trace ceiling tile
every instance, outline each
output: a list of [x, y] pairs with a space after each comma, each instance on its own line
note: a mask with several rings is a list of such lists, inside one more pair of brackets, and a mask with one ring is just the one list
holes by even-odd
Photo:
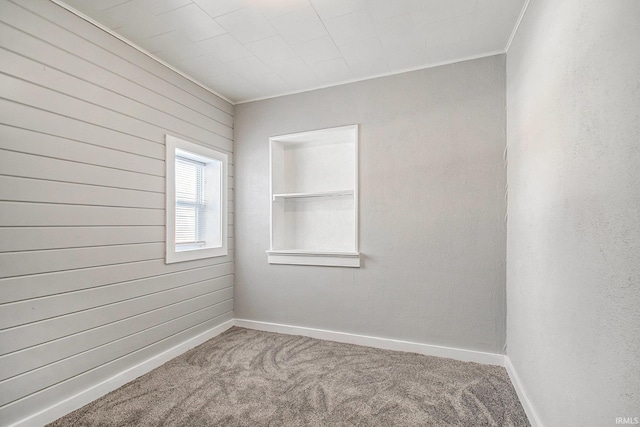
[[355, 78], [364, 78], [368, 77], [377, 76], [389, 73], [389, 68], [387, 63], [384, 58], [379, 57], [374, 59], [356, 63], [350, 63], [348, 64]]
[[323, 20], [335, 17], [352, 13], [366, 8], [367, 4], [366, 0], [311, 0], [311, 2], [318, 14]]
[[305, 62], [298, 58], [292, 59], [272, 64], [271, 69], [278, 74], [293, 90], [299, 90], [320, 85], [322, 83], [309, 66]]
[[482, 9], [478, 8], [475, 15], [474, 23], [491, 25], [493, 23], [510, 21], [510, 25], [509, 34], [513, 29], [513, 23], [517, 20], [520, 13], [520, 7], [510, 7], [508, 8], [503, 8], [498, 10], [486, 9]]
[[[94, 3], [98, 9], [99, 10], [106, 10], [113, 7], [127, 2], [131, 0], [93, 0], [92, 3]], [[79, 0], [83, 2], [86, 0]]]
[[134, 24], [140, 21], [145, 21], [149, 15], [145, 8], [135, 2], [129, 2], [123, 3], [102, 11], [101, 15], [106, 19], [113, 22], [117, 22], [121, 25]]
[[110, 28], [114, 28], [126, 26], [134, 26], [139, 22], [143, 22], [149, 19], [158, 19], [147, 12], [145, 8], [133, 2], [126, 2], [109, 8], [98, 13], [100, 17], [100, 22], [106, 25]]
[[204, 52], [194, 44], [188, 44], [179, 46], [163, 49], [153, 54], [166, 62], [170, 64], [174, 64], [180, 61], [191, 58], [198, 57], [204, 55]]
[[376, 36], [376, 30], [372, 17], [367, 9], [325, 20], [326, 27], [336, 44], [341, 45], [371, 38]]
[[382, 20], [409, 13], [419, 11], [423, 9], [424, 1], [422, 0], [395, 0], [391, 1], [387, 0], [368, 0], [369, 9], [374, 20]]
[[262, 60], [266, 65], [274, 62], [279, 62], [294, 58], [296, 55], [289, 45], [285, 41], [281, 36], [275, 36], [255, 42], [249, 43], [245, 45], [255, 56]]
[[203, 9], [208, 15], [214, 18], [240, 9], [242, 8], [251, 6], [251, 0], [226, 0], [222, 1], [202, 0], [193, 0], [193, 2]]
[[180, 31], [176, 31], [172, 31], [148, 38], [140, 41], [139, 45], [152, 53], [165, 49], [172, 49], [187, 45], [192, 42]]
[[140, 22], [134, 23], [129, 23], [118, 29], [118, 33], [130, 40], [139, 39], [144, 39], [168, 32], [166, 25], [163, 21], [152, 15]]
[[68, 0], [64, 2], [76, 9], [93, 17], [94, 13], [102, 11], [127, 2], [130, 0]]
[[380, 40], [377, 38], [372, 38], [370, 39], [364, 40], [340, 46], [340, 51], [348, 64], [357, 63], [383, 58], [383, 51], [381, 47]]
[[266, 91], [265, 96], [272, 96], [278, 93], [287, 93], [292, 91], [291, 87], [284, 81], [281, 77], [274, 73], [270, 73], [261, 77], [259, 85], [259, 88]]
[[426, 47], [426, 43], [424, 39], [417, 39], [393, 45], [384, 46], [385, 56], [390, 70], [397, 71], [418, 68], [422, 66], [427, 61]]
[[188, 5], [159, 15], [157, 16], [167, 23], [169, 29], [181, 29], [191, 40], [195, 42], [217, 36], [225, 33], [225, 30], [200, 8], [193, 3]]
[[[457, 0], [453, 1], [431, 0], [424, 0], [424, 5], [425, 17], [427, 21], [439, 21], [449, 19], [460, 16], [474, 13], [476, 8], [477, 0]], [[509, 1], [521, 1], [519, 0], [506, 0]]]
[[229, 72], [218, 75], [215, 80], [219, 85], [230, 86], [244, 86], [253, 87], [247, 80], [240, 76], [236, 73], [230, 70]]
[[228, 67], [208, 55], [207, 56], [190, 59], [179, 62], [176, 68], [194, 78], [199, 82], [206, 85], [210, 85], [213, 81], [217, 80], [220, 76], [232, 72]]
[[191, 3], [191, 0], [134, 0], [132, 1], [144, 8], [152, 14], [157, 15], [186, 5]]
[[273, 27], [260, 11], [246, 7], [215, 18], [215, 20], [241, 43], [249, 43], [277, 35], [277, 31]]
[[459, 41], [471, 39], [473, 28], [473, 15], [465, 15], [454, 18], [430, 23], [425, 25], [425, 32], [427, 43], [437, 45], [448, 43], [455, 43]]
[[211, 88], [221, 94], [234, 101], [245, 99], [251, 99], [259, 97], [262, 92], [259, 90], [245, 79], [234, 72], [230, 72], [224, 74], [218, 75], [208, 81], [202, 81]]
[[518, 18], [523, 6], [523, 1], [503, 0], [478, 0], [476, 10], [478, 14], [491, 16], [495, 20], [505, 20], [510, 19], [514, 21]]
[[324, 25], [320, 20], [314, 9], [309, 5], [288, 14], [273, 18], [271, 22], [288, 43], [293, 44], [299, 43], [323, 37], [328, 35]]
[[497, 21], [493, 20], [485, 20], [481, 19], [475, 21], [473, 27], [472, 38], [476, 40], [482, 40], [484, 44], [484, 49], [495, 50], [501, 50], [505, 49], [513, 28], [511, 20], [501, 20]]
[[259, 98], [365, 78], [498, 52], [503, 50], [526, 0], [62, 0], [166, 62], [235, 101]]
[[231, 69], [210, 55], [201, 56], [180, 61], [177, 64], [177, 68], [182, 71], [194, 76], [200, 80], [209, 76], [228, 73]]
[[212, 54], [215, 58], [222, 62], [226, 62], [249, 57], [253, 55], [245, 46], [240, 43], [232, 36], [228, 34], [224, 34], [219, 36], [198, 42], [197, 45], [202, 48], [206, 52]]
[[431, 63], [436, 64], [456, 62], [458, 60], [466, 59], [475, 55], [474, 40], [470, 39], [468, 40], [462, 40], [454, 43], [450, 43], [437, 46], [427, 46], [427, 60]]
[[322, 82], [326, 83], [331, 82], [340, 82], [353, 79], [353, 75], [343, 58], [339, 58], [312, 64], [309, 64], [309, 66]]
[[308, 64], [320, 62], [341, 57], [341, 53], [337, 48], [330, 36], [312, 40], [291, 46], [292, 48], [298, 56], [304, 60]]
[[504, 48], [506, 44], [498, 43], [489, 39], [484, 39], [480, 38], [476, 39], [472, 38], [472, 39], [466, 41], [466, 46], [470, 52], [467, 54], [467, 58], [469, 57], [476, 56], [478, 51], [493, 53], [499, 53], [504, 52]]
[[259, 87], [262, 78], [267, 75], [272, 73], [272, 70], [255, 56], [250, 57], [237, 60], [227, 63], [236, 73], [255, 85]]
[[383, 20], [376, 23], [378, 29], [380, 41], [382, 46], [395, 45], [401, 43], [418, 39], [424, 39], [426, 36], [425, 32], [426, 22], [424, 11], [418, 11]]
[[268, 1], [258, 1], [256, 5], [268, 19], [274, 18], [280, 16], [291, 13], [299, 9], [311, 7], [310, 6], [309, 0], [272, 0]]

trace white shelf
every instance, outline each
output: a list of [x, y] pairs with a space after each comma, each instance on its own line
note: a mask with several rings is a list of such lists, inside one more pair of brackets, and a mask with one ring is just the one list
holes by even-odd
[[302, 199], [307, 198], [330, 197], [340, 197], [353, 196], [354, 192], [353, 190], [342, 190], [338, 191], [326, 191], [316, 192], [294, 193], [285, 193], [273, 194], [273, 202], [281, 199]]
[[311, 265], [347, 267], [360, 267], [358, 239], [358, 126], [353, 125], [274, 137], [270, 138], [270, 164], [271, 244], [268, 253], [268, 263], [275, 264]]
[[268, 262], [272, 264], [305, 265], [328, 266], [345, 267], [360, 267], [360, 254], [357, 252], [319, 252], [296, 250], [272, 250], [267, 251], [268, 257]]

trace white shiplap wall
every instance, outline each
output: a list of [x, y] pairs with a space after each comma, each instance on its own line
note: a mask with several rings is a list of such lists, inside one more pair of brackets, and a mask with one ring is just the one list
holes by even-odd
[[[0, 421], [4, 426], [23, 419], [232, 318], [233, 299], [233, 224], [229, 229], [231, 251], [227, 257], [164, 265], [164, 137], [166, 133], [222, 149], [232, 157], [233, 106], [48, 0], [0, 0]], [[233, 208], [233, 190], [230, 194], [230, 212]]]

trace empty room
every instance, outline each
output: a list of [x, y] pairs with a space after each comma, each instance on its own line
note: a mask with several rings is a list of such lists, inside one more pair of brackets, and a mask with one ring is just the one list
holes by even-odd
[[640, 425], [640, 0], [0, 0], [0, 426], [525, 426], [544, 427]]

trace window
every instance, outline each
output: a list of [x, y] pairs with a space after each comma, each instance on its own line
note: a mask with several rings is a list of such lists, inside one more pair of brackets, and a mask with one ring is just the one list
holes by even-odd
[[227, 155], [214, 149], [195, 144], [167, 135], [166, 144], [166, 263], [170, 263], [226, 255], [227, 251], [227, 186], [228, 164]]

